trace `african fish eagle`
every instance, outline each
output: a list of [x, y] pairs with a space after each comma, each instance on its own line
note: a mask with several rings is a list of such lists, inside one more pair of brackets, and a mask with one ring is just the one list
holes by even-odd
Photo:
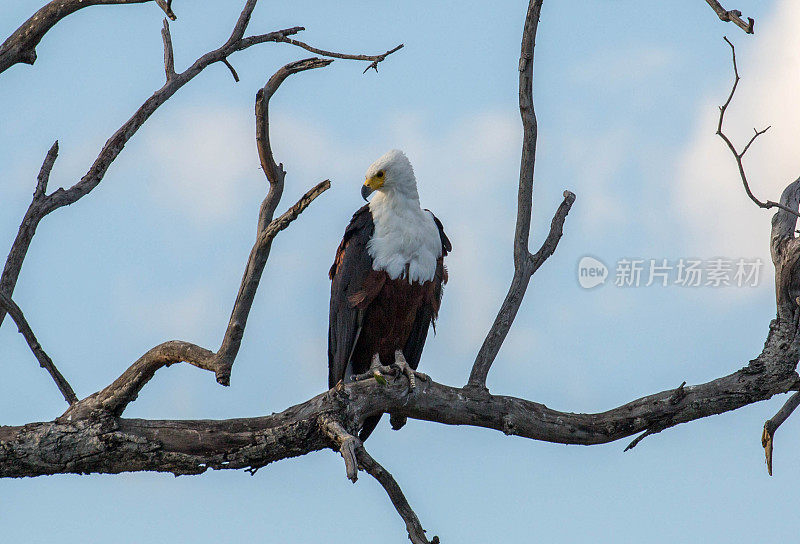
[[[452, 247], [439, 220], [430, 211], [421, 209], [412, 164], [401, 150], [391, 150], [374, 162], [367, 170], [361, 193], [364, 199], [376, 192], [368, 204], [356, 211], [345, 231], [329, 273], [332, 282], [330, 305], [328, 354], [329, 364], [329, 387], [334, 387], [338, 382], [373, 376], [380, 378], [380, 372], [400, 371], [408, 376], [410, 388], [415, 386], [414, 376], [424, 379], [424, 375], [416, 373], [429, 327], [436, 320], [442, 296], [442, 289], [448, 277], [443, 260]], [[363, 441], [373, 431], [381, 416], [367, 418], [358, 434]], [[398, 429], [404, 425], [405, 417], [391, 415], [392, 428]], [[391, 369], [384, 366], [394, 363]]]

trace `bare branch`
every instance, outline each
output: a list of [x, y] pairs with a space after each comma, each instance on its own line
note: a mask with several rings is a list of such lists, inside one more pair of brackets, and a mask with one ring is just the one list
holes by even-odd
[[[53, 0], [40, 9], [4, 41], [0, 48], [0, 74], [17, 63], [34, 64], [37, 57], [36, 52], [36, 47], [47, 32], [60, 21], [64, 18], [82, 8], [95, 5], [115, 5], [147, 3], [153, 0]], [[169, 18], [175, 21], [176, 17], [171, 8], [171, 0], [154, 0]]]
[[226, 58], [222, 61], [231, 73], [234, 80], [237, 84], [240, 80], [238, 74], [235, 69], [232, 65], [228, 60], [227, 58]]
[[157, 5], [162, 9], [170, 20], [176, 20], [177, 18], [171, 8], [172, 0], [155, 0]]
[[23, 336], [32, 352], [39, 362], [40, 366], [46, 370], [50, 374], [66, 401], [71, 405], [79, 400], [68, 382], [56, 367], [52, 360], [43, 349], [36, 338], [23, 313], [16, 303], [10, 298], [0, 292], [0, 307], [9, 314], [17, 325], [19, 331]]
[[439, 536], [434, 536], [432, 540], [428, 541], [417, 516], [410, 506], [401, 489], [391, 474], [387, 470], [371, 457], [359, 439], [356, 451], [359, 464], [362, 468], [376, 479], [386, 491], [395, 508], [405, 522], [409, 538], [413, 544], [439, 544]]
[[535, 254], [530, 256], [531, 264], [531, 274], [535, 273], [538, 269], [555, 251], [559, 241], [563, 234], [563, 225], [570, 210], [576, 198], [575, 194], [569, 191], [564, 191], [563, 195], [564, 199], [554, 215], [548, 235], [540, 248]]
[[282, 196], [286, 171], [276, 163], [270, 146], [268, 110], [269, 100], [289, 75], [316, 68], [327, 66], [333, 61], [314, 58], [290, 63], [279, 69], [257, 93], [255, 109], [256, 117], [256, 140], [262, 167], [269, 182], [269, 190], [260, 208], [257, 231], [257, 241], [251, 251], [223, 341], [217, 356], [218, 363], [216, 373], [217, 380], [220, 384], [228, 385], [232, 366], [239, 349], [248, 317], [271, 247], [271, 242], [275, 235], [297, 217], [317, 196], [330, 187], [330, 182], [326, 180], [312, 189], [281, 217], [272, 222], [275, 210]]
[[749, 34], [754, 34], [754, 20], [748, 17], [748, 21], [746, 22], [741, 19], [742, 13], [738, 10], [725, 10], [717, 0], [705, 0], [717, 14], [720, 19], [725, 22], [732, 22]]
[[164, 17], [162, 32], [161, 30], [164, 50], [164, 58], [166, 79], [168, 83], [175, 75], [174, 62], [174, 54], [168, 19]]
[[59, 151], [58, 141], [56, 140], [48, 152], [45, 158], [39, 174], [37, 177], [37, 185], [34, 194], [34, 200], [40, 199], [45, 195], [51, 172]]
[[532, 255], [528, 254], [521, 267], [515, 267], [515, 273], [509, 290], [498, 314], [476, 358], [471, 371], [468, 386], [480, 389], [485, 389], [486, 378], [493, 362], [497, 355], [510, 329], [514, 319], [520, 307], [530, 279], [532, 274], [536, 272], [549, 256], [553, 254], [563, 233], [563, 224], [576, 197], [569, 191], [564, 191], [564, 199], [553, 217], [549, 234], [536, 254]]
[[[799, 216], [798, 212], [783, 207], [781, 203], [770, 201], [762, 202], [752, 193], [743, 164], [743, 159], [745, 154], [756, 139], [767, 131], [771, 127], [767, 127], [761, 131], [754, 129], [754, 134], [740, 153], [729, 138], [723, 131], [724, 116], [733, 98], [739, 82], [740, 78], [737, 65], [735, 48], [731, 41], [724, 37], [731, 49], [734, 74], [734, 82], [727, 99], [720, 109], [716, 134], [723, 140], [733, 155], [737, 165], [744, 189], [748, 197], [759, 207], [763, 209], [779, 208]], [[710, 4], [712, 0], [708, 0]]]
[[[87, 173], [76, 183], [68, 189], [59, 189], [47, 196], [34, 200], [26, 213], [17, 236], [7, 258], [0, 281], [0, 291], [8, 296], [12, 295], [25, 257], [38, 224], [46, 215], [59, 208], [73, 203], [92, 191], [102, 180], [108, 169], [130, 139], [156, 110], [182, 87], [210, 65], [220, 61], [230, 66], [226, 58], [233, 53], [261, 43], [283, 41], [288, 36], [301, 31], [304, 27], [294, 27], [247, 38], [242, 38], [255, 5], [255, 0], [248, 0], [228, 41], [223, 46], [202, 56], [183, 72], [174, 74], [164, 85], [145, 101], [129, 120], [107, 141]], [[297, 71], [318, 67], [329, 61], [319, 60], [309, 61], [314, 66], [300, 67]], [[168, 50], [168, 45], [165, 50], [165, 70], [169, 72]], [[278, 200], [270, 199], [271, 217]], [[259, 230], [265, 227], [269, 219], [259, 223]], [[6, 313], [0, 309], [0, 325]], [[110, 3], [127, 3], [122, 0]]]
[[778, 428], [793, 412], [800, 404], [800, 392], [795, 392], [786, 402], [773, 418], [765, 422], [762, 434], [762, 445], [765, 450], [765, 455], [768, 472], [770, 476], [773, 474], [772, 467], [772, 459], [774, 435]]
[[339, 449], [345, 463], [347, 478], [354, 483], [358, 480], [358, 462], [356, 456], [356, 444], [361, 445], [361, 441], [357, 437], [350, 433], [335, 419], [329, 415], [322, 415], [318, 421], [321, 429]]
[[361, 440], [346, 430], [342, 424], [330, 415], [326, 414], [321, 416], [318, 421], [321, 430], [338, 449], [344, 460], [348, 479], [355, 483], [359, 466], [371, 475], [383, 486], [396, 509], [406, 524], [409, 538], [414, 544], [437, 544], [440, 540], [436, 537], [429, 543], [417, 516], [407, 501], [401, 489], [390, 473], [369, 455]]
[[293, 206], [278, 218], [271, 222], [259, 236], [252, 251], [231, 320], [219, 351], [215, 353], [191, 343], [180, 341], [169, 341], [152, 348], [135, 362], [108, 387], [76, 403], [61, 418], [65, 420], [81, 419], [94, 412], [103, 411], [119, 417], [130, 402], [136, 399], [139, 392], [160, 368], [179, 362], [185, 362], [202, 369], [214, 372], [220, 384], [229, 385], [230, 372], [241, 342], [252, 300], [242, 297], [242, 292], [255, 294], [263, 265], [258, 271], [253, 263], [253, 255], [263, 255], [264, 264], [269, 253], [268, 249], [275, 236], [301, 214], [315, 198], [330, 187], [330, 182], [326, 179], [310, 190]]
[[[37, 183], [31, 203], [26, 211], [15, 239], [7, 257], [0, 280], [0, 293], [10, 298], [15, 288], [27, 252], [39, 222], [43, 214], [42, 209], [47, 200], [46, 192], [51, 172], [58, 155], [59, 148], [57, 140], [47, 153], [37, 179]], [[0, 326], [4, 320], [6, 313], [4, 309], [0, 308]]]
[[533, 62], [536, 33], [538, 26], [542, 4], [542, 0], [530, 0], [526, 15], [522, 39], [519, 63], [519, 106], [523, 127], [523, 138], [517, 202], [517, 215], [514, 239], [514, 275], [507, 294], [494, 322], [477, 355], [471, 371], [468, 386], [484, 389], [488, 372], [511, 326], [522, 301], [531, 276], [530, 268], [531, 258], [529, 248], [529, 238], [532, 207], [532, 197], [536, 147], [538, 132], [532, 94]]
[[371, 64], [366, 67], [363, 73], [365, 73], [372, 68], [377, 72], [378, 64], [386, 59], [390, 55], [398, 51], [404, 47], [403, 43], [381, 54], [377, 55], [347, 54], [324, 50], [310, 45], [301, 41], [289, 38], [285, 38], [278, 41], [300, 47], [310, 52], [327, 57], [352, 60], [371, 61]]

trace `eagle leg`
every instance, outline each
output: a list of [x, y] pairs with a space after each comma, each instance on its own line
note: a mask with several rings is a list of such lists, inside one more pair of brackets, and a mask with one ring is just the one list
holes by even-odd
[[353, 375], [351, 380], [356, 381], [363, 380], [371, 378], [375, 378], [378, 383], [382, 385], [387, 385], [387, 381], [383, 375], [389, 375], [394, 376], [399, 370], [389, 366], [385, 366], [381, 364], [379, 354], [375, 353], [372, 358], [369, 370], [365, 373]]
[[427, 381], [428, 377], [425, 373], [418, 372], [411, 368], [401, 350], [395, 350], [395, 362], [393, 366], [397, 368], [399, 372], [403, 374], [408, 378], [410, 389], [414, 389], [416, 386], [416, 378], [418, 378], [422, 381]]
[[364, 379], [374, 378], [382, 385], [388, 384], [384, 376], [395, 376], [399, 374], [403, 374], [408, 378], [410, 389], [416, 388], [416, 380], [426, 381], [429, 379], [427, 375], [416, 371], [410, 367], [401, 350], [395, 350], [395, 362], [390, 366], [381, 365], [379, 354], [375, 353], [372, 358], [371, 364], [369, 370], [365, 373], [352, 376], [353, 381], [366, 380]]

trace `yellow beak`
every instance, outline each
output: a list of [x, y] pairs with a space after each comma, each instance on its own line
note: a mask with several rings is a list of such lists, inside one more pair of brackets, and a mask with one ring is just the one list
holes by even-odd
[[364, 200], [367, 200], [367, 197], [374, 191], [382, 187], [384, 183], [384, 179], [374, 176], [366, 179], [361, 189], [361, 195]]

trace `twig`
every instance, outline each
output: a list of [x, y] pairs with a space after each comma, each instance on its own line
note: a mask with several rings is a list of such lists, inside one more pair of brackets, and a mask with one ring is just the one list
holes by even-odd
[[[46, 192], [53, 166], [57, 158], [59, 149], [58, 141], [55, 141], [47, 153], [37, 178], [37, 182], [31, 203], [26, 211], [17, 234], [5, 263], [0, 280], [0, 293], [10, 298], [13, 293], [26, 254], [39, 222], [43, 215], [42, 208], [46, 205], [47, 199]], [[4, 309], [0, 308], [0, 326], [3, 322], [6, 314]]]
[[789, 398], [778, 412], [769, 420], [765, 422], [762, 434], [762, 445], [765, 451], [765, 459], [769, 475], [772, 476], [773, 472], [772, 470], [773, 466], [772, 462], [773, 452], [774, 435], [778, 428], [793, 412], [800, 404], [800, 392], [796, 392]]
[[17, 325], [19, 331], [26, 341], [29, 347], [41, 366], [50, 374], [64, 398], [71, 405], [79, 400], [68, 382], [56, 367], [52, 360], [43, 349], [36, 338], [23, 313], [17, 304], [10, 298], [0, 293], [0, 305], [11, 317]]
[[748, 21], [746, 22], [741, 19], [742, 13], [738, 10], [725, 10], [717, 0], [705, 0], [717, 14], [720, 19], [725, 22], [732, 22], [744, 30], [748, 34], [754, 34], [754, 20], [748, 17]]
[[623, 451], [626, 452], [632, 449], [638, 445], [644, 438], [653, 434], [660, 432], [660, 430], [648, 429], [637, 437], [631, 442], [629, 444]]
[[559, 241], [563, 234], [563, 225], [570, 210], [576, 198], [575, 194], [569, 191], [564, 191], [563, 195], [564, 199], [554, 215], [548, 235], [540, 248], [535, 254], [530, 256], [531, 264], [531, 274], [535, 273], [539, 268], [555, 251]]
[[34, 194], [34, 201], [43, 197], [46, 193], [47, 187], [52, 169], [57, 158], [59, 149], [58, 140], [56, 140], [46, 155], [39, 173], [37, 177], [37, 185]]
[[163, 21], [162, 36], [164, 52], [164, 58], [166, 79], [168, 83], [175, 75], [174, 62], [174, 54], [168, 19], [165, 17]]
[[227, 58], [226, 58], [222, 60], [222, 61], [229, 70], [230, 71], [235, 82], [238, 83], [240, 80], [238, 74]]
[[731, 41], [727, 37], [723, 37], [730, 47], [732, 54], [732, 61], [734, 73], [734, 82], [726, 101], [719, 109], [720, 109], [716, 134], [723, 140], [733, 155], [737, 165], [740, 177], [742, 181], [744, 189], [747, 195], [758, 207], [763, 209], [778, 208], [800, 217], [800, 213], [790, 209], [778, 202], [770, 201], [762, 202], [754, 195], [750, 188], [746, 173], [743, 164], [743, 157], [757, 138], [769, 130], [770, 125], [760, 131], [755, 129], [753, 135], [740, 153], [725, 133], [724, 135], [723, 128], [724, 116], [733, 98], [739, 82], [740, 78], [738, 71], [735, 48]]
[[390, 55], [398, 51], [404, 47], [403, 43], [379, 55], [347, 54], [329, 51], [318, 48], [301, 41], [289, 38], [285, 38], [278, 41], [300, 47], [312, 53], [328, 57], [352, 60], [371, 61], [371, 64], [366, 67], [363, 73], [365, 73], [372, 68], [377, 72], [378, 64], [386, 59]]

